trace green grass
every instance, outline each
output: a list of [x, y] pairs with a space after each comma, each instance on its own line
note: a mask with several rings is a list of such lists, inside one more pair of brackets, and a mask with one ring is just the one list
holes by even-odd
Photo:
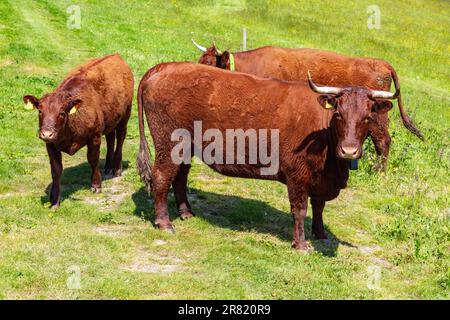
[[[368, 30], [366, 8], [374, 1], [238, 1], [136, 1], [120, 3], [80, 0], [82, 21], [80, 30], [68, 30], [66, 25], [68, 1], [0, 1], [0, 298], [149, 298], [162, 299], [185, 298], [258, 298], [281, 299], [327, 298], [373, 299], [390, 298], [448, 299], [450, 282], [449, 261], [450, 111], [449, 106], [450, 80], [450, 4], [445, 1], [376, 1], [381, 10], [381, 30]], [[176, 217], [173, 196], [170, 204], [177, 233], [172, 235], [156, 230], [149, 221], [154, 219], [153, 206], [136, 174], [135, 161], [138, 145], [137, 115], [134, 107], [123, 157], [128, 166], [123, 178], [105, 181], [103, 194], [95, 195], [89, 192], [89, 172], [84, 149], [72, 157], [64, 156], [63, 200], [59, 211], [49, 211], [45, 191], [51, 180], [45, 146], [36, 138], [37, 114], [22, 109], [23, 94], [39, 95], [54, 89], [70, 69], [90, 58], [118, 51], [131, 66], [137, 82], [147, 69], [161, 61], [198, 60], [199, 53], [190, 43], [191, 37], [206, 45], [215, 40], [221, 49], [240, 50], [242, 27], [248, 28], [248, 49], [269, 44], [291, 47], [315, 47], [353, 55], [378, 57], [391, 62], [400, 76], [405, 103], [411, 116], [428, 139], [424, 144], [403, 128], [396, 109], [391, 112], [392, 150], [387, 174], [371, 173], [374, 162], [372, 143], [366, 143], [366, 155], [357, 171], [352, 172], [348, 189], [325, 207], [324, 220], [331, 240], [328, 245], [308, 237], [316, 251], [306, 256], [290, 249], [292, 225], [285, 186], [280, 183], [226, 178], [196, 162], [189, 179], [190, 195], [197, 217], [184, 223]], [[381, 266], [380, 289], [368, 289], [369, 266]], [[66, 284], [72, 267], [80, 269], [81, 289], [69, 289]], [[309, 209], [307, 225], [309, 231], [311, 222]]]

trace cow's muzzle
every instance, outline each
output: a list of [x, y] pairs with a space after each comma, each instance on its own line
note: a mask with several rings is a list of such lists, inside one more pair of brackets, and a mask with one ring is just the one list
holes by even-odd
[[355, 160], [360, 158], [362, 153], [361, 150], [361, 148], [357, 147], [353, 147], [347, 146], [345, 147], [339, 147], [338, 150], [337, 155], [341, 158], [349, 160]]
[[52, 142], [56, 140], [56, 135], [57, 137], [56, 131], [53, 129], [41, 129], [39, 132], [39, 138], [46, 142]]

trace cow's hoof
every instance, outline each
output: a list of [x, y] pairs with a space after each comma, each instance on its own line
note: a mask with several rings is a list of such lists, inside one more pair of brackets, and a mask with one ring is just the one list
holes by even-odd
[[59, 203], [55, 204], [50, 205], [49, 209], [54, 210], [55, 210], [59, 209], [60, 205]]
[[110, 179], [114, 177], [114, 170], [111, 168], [107, 168], [109, 169], [105, 169], [104, 174], [105, 179]]
[[305, 241], [301, 242], [293, 242], [292, 244], [292, 248], [293, 248], [300, 252], [305, 253], [310, 253], [313, 249], [310, 244]]
[[171, 234], [175, 234], [175, 229], [172, 227], [168, 228], [161, 229], [163, 230], [163, 231], [168, 233]]
[[91, 190], [92, 192], [97, 194], [100, 193], [101, 193], [102, 189], [101, 190], [101, 186], [91, 186]]
[[173, 234], [175, 233], [175, 230], [173, 226], [169, 221], [169, 223], [165, 222], [155, 222], [155, 224], [157, 227], [159, 229], [168, 233]]
[[182, 220], [186, 220], [194, 217], [196, 215], [190, 211], [182, 211], [180, 214], [181, 221]]
[[122, 174], [122, 169], [118, 169], [114, 171], [114, 177], [120, 177]]

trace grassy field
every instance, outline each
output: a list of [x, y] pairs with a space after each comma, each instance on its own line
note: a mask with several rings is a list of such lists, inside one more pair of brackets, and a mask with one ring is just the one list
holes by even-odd
[[[175, 299], [191, 298], [346, 299], [449, 298], [450, 132], [450, 5], [448, 1], [429, 0], [401, 1], [376, 0], [381, 12], [381, 28], [369, 30], [366, 22], [370, 14], [365, 9], [375, 1], [246, 1], [234, 0], [210, 1], [76, 1], [81, 10], [81, 29], [68, 29], [66, 23], [69, 15], [66, 11], [73, 1], [4, 0], [0, 2], [0, 299], [128, 298]], [[307, 219], [307, 236], [316, 250], [307, 256], [290, 249], [292, 224], [286, 188], [279, 183], [228, 178], [215, 173], [197, 160], [189, 178], [190, 198], [197, 217], [183, 222], [176, 217], [174, 198], [169, 199], [177, 234], [170, 235], [153, 228], [154, 211], [151, 199], [147, 196], [135, 170], [138, 145], [137, 113], [134, 107], [124, 151], [125, 171], [123, 177], [104, 182], [102, 195], [90, 193], [90, 174], [85, 148], [72, 157], [65, 156], [61, 208], [56, 212], [48, 210], [47, 194], [51, 176], [44, 144], [37, 137], [37, 114], [23, 109], [23, 94], [40, 95], [54, 89], [70, 69], [90, 58], [119, 52], [131, 66], [137, 83], [147, 69], [162, 61], [197, 60], [200, 54], [190, 43], [191, 37], [206, 45], [215, 40], [221, 49], [240, 50], [243, 26], [248, 30], [247, 49], [269, 44], [290, 47], [315, 47], [353, 55], [378, 57], [391, 62], [399, 75], [408, 112], [427, 138], [425, 144], [404, 130], [396, 108], [391, 113], [392, 149], [387, 174], [372, 173], [371, 168], [375, 161], [372, 143], [366, 143], [366, 156], [360, 163], [360, 169], [352, 172], [348, 188], [325, 207], [324, 218], [330, 241], [325, 244], [310, 237], [311, 211]]]

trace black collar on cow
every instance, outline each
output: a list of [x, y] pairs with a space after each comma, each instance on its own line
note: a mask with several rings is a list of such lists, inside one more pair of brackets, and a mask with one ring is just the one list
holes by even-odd
[[349, 169], [352, 170], [357, 170], [358, 168], [358, 161], [357, 159], [355, 160], [350, 160], [349, 165]]

